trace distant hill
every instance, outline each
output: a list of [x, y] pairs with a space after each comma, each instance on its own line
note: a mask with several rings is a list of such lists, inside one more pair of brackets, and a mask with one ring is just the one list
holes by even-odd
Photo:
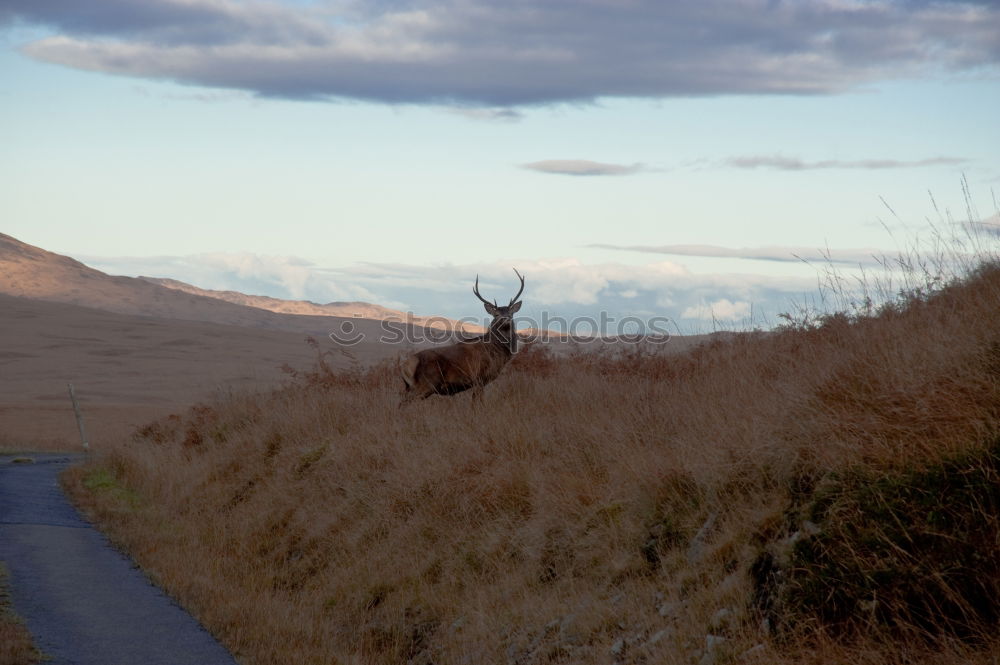
[[[333, 302], [322, 304], [301, 300], [287, 300], [261, 295], [249, 295], [237, 291], [204, 289], [175, 279], [140, 276], [139, 279], [171, 289], [190, 294], [212, 298], [235, 304], [286, 314], [356, 318], [397, 321], [409, 320], [416, 325], [435, 327], [453, 327], [457, 322], [441, 317], [410, 316], [404, 312], [384, 307], [380, 305], [358, 301], [348, 302]], [[480, 327], [466, 325], [466, 331], [481, 331]]]
[[[334, 368], [377, 361], [412, 348], [407, 344], [379, 344], [382, 323], [373, 319], [313, 314], [282, 313], [199, 294], [168, 287], [147, 279], [112, 276], [0, 233], [0, 448], [22, 446], [68, 448], [76, 441], [76, 425], [67, 401], [66, 383], [73, 382], [86, 414], [88, 432], [94, 442], [130, 436], [132, 429], [183, 405], [210, 397], [216, 390], [243, 390], [275, 387], [287, 378], [281, 368], [309, 369], [315, 361], [316, 351], [303, 342], [306, 335], [317, 338], [324, 349], [335, 352], [327, 360]], [[325, 337], [347, 322], [366, 339], [358, 345], [339, 347]], [[259, 302], [247, 295], [247, 302]]]
[[[304, 342], [301, 332], [116, 313], [77, 305], [0, 294], [0, 449], [35, 448], [68, 449], [79, 446], [76, 424], [68, 400], [67, 383], [73, 383], [85, 414], [87, 432], [96, 447], [109, 440], [127, 439], [135, 428], [193, 402], [209, 399], [219, 391], [271, 389], [289, 378], [281, 369], [284, 365], [303, 371], [313, 366], [317, 353]], [[351, 356], [335, 353], [327, 361], [335, 367], [346, 367], [356, 359], [364, 363], [378, 359], [395, 350], [372, 342], [350, 349]]]
[[[87, 266], [71, 258], [41, 249], [0, 233], [0, 294], [75, 305], [123, 314], [202, 322], [305, 333], [320, 338], [347, 326], [373, 343], [381, 337], [383, 321], [408, 322], [392, 326], [397, 330], [404, 326], [419, 333], [412, 338], [430, 341], [431, 336], [418, 332], [427, 328], [454, 329], [458, 322], [443, 317], [409, 316], [402, 312], [374, 304], [362, 302], [334, 302], [323, 304], [299, 300], [287, 300], [232, 291], [210, 290], [168, 278], [112, 276]], [[705, 335], [674, 337], [668, 351], [678, 351], [705, 340]], [[566, 336], [555, 331], [525, 329], [518, 332], [525, 338], [536, 338], [544, 334], [547, 339], [558, 339]], [[485, 331], [482, 327], [463, 323], [463, 332], [475, 334]]]
[[[307, 333], [319, 337], [340, 329], [349, 321], [351, 326], [373, 340], [379, 337], [381, 319], [401, 319], [402, 313], [366, 303], [333, 303], [326, 305], [225, 292], [205, 290], [173, 280], [112, 276], [87, 266], [73, 259], [22, 242], [8, 235], [0, 234], [0, 294], [75, 305], [125, 314]], [[425, 317], [415, 322], [418, 327]]]

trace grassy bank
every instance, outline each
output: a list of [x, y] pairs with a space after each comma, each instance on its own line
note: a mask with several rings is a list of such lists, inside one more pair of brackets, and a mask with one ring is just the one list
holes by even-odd
[[234, 395], [152, 423], [66, 478], [75, 496], [142, 565], [247, 663], [722, 663], [726, 662], [997, 663], [997, 600], [1000, 590], [1000, 485], [996, 463], [1000, 413], [1000, 268], [987, 264], [949, 286], [910, 295], [870, 317], [832, 316], [766, 334], [744, 334], [675, 357], [635, 351], [554, 359], [538, 351], [523, 352], [477, 404], [467, 397], [435, 398], [399, 411], [400, 380], [390, 366], [346, 374], [316, 372], [273, 394]]
[[9, 601], [9, 593], [7, 580], [8, 572], [6, 567], [0, 561], [0, 665], [34, 665], [43, 661], [43, 654], [34, 646], [32, 638], [23, 621], [13, 610]]

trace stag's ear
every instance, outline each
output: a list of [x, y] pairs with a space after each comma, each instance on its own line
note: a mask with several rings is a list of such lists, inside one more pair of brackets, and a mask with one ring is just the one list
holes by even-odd
[[509, 307], [508, 310], [510, 314], [513, 314], [518, 312], [521, 306], [522, 302], [518, 301]]
[[489, 302], [484, 303], [484, 307], [488, 314], [495, 317], [499, 315], [499, 311], [497, 307]]

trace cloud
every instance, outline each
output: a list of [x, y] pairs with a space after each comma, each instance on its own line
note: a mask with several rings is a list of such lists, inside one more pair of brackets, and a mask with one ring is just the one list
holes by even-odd
[[619, 333], [617, 326], [627, 319], [648, 321], [653, 317], [665, 317], [695, 328], [712, 326], [714, 322], [744, 320], [744, 310], [753, 302], [755, 313], [787, 311], [789, 300], [815, 290], [815, 278], [794, 278], [747, 274], [693, 274], [672, 261], [657, 261], [638, 266], [613, 263], [588, 264], [572, 258], [524, 259], [473, 265], [419, 265], [363, 263], [328, 268], [298, 258], [237, 253], [147, 257], [81, 257], [88, 265], [113, 274], [142, 275], [174, 278], [200, 287], [284, 298], [302, 298], [318, 302], [359, 300], [421, 315], [439, 315], [483, 323], [487, 315], [471, 291], [477, 273], [483, 297], [505, 303], [516, 293], [519, 283], [511, 268], [515, 265], [526, 279], [521, 320], [523, 327], [544, 327], [570, 331], [574, 321], [582, 321], [576, 332], [589, 333], [601, 327], [609, 334]]
[[681, 319], [694, 319], [728, 321], [735, 321], [748, 318], [751, 314], [751, 304], [744, 301], [733, 302], [724, 298], [710, 303], [702, 303], [695, 306], [689, 307], [682, 312]]
[[777, 155], [767, 156], [743, 156], [731, 157], [724, 162], [726, 166], [745, 169], [765, 168], [790, 171], [826, 169], [859, 169], [870, 170], [912, 168], [929, 166], [952, 165], [958, 165], [968, 163], [968, 159], [963, 158], [942, 156], [910, 161], [887, 159], [835, 160], [825, 160], [809, 162], [797, 158]]
[[627, 165], [597, 162], [580, 159], [571, 159], [567, 160], [545, 160], [522, 164], [521, 168], [546, 173], [575, 176], [611, 176], [632, 174], [644, 170], [644, 166], [638, 163]]
[[752, 248], [729, 248], [711, 245], [667, 245], [657, 246], [635, 245], [627, 246], [608, 244], [592, 244], [587, 247], [648, 253], [721, 258], [735, 258], [782, 262], [803, 262], [834, 263], [856, 265], [881, 265], [887, 253], [883, 250], [871, 249], [820, 249], [805, 247], [779, 246], [768, 246]]
[[983, 234], [996, 237], [1000, 237], [1000, 212], [990, 217], [977, 221], [971, 221], [963, 222], [961, 225], [974, 235]]
[[514, 109], [508, 108], [485, 108], [463, 107], [454, 107], [447, 110], [473, 120], [500, 122], [518, 122], [524, 118], [524, 114]]
[[607, 97], [707, 96], [725, 94], [829, 94], [881, 80], [907, 78], [946, 71], [990, 70], [1000, 62], [1000, 10], [994, 2], [928, 2], [920, 0], [704, 0], [700, 2], [520, 0], [498, 3], [487, 0], [340, 0], [331, 3], [283, 4], [274, 1], [198, 0], [6, 0], [0, 8], [0, 21], [49, 26], [56, 34], [24, 45], [23, 52], [34, 58], [75, 68], [217, 88], [245, 90], [260, 96], [320, 100], [347, 98], [389, 103], [449, 104], [492, 108], [567, 102], [588, 102]]
[[88, 265], [111, 274], [139, 275], [175, 278], [203, 288], [218, 290], [232, 290], [254, 295], [265, 295], [288, 299], [305, 299], [321, 303], [333, 301], [371, 301], [378, 296], [361, 286], [330, 278], [311, 262], [294, 256], [272, 256], [242, 252], [238, 253], [210, 253], [186, 256], [124, 257], [79, 257]]

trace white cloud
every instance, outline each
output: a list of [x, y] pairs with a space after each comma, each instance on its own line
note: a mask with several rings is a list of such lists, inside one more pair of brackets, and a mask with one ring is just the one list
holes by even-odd
[[833, 263], [855, 265], [878, 266], [883, 264], [886, 256], [890, 256], [895, 253], [873, 248], [861, 249], [828, 248], [824, 249], [799, 246], [768, 246], [745, 248], [730, 248], [712, 245], [633, 245], [593, 244], [588, 247], [648, 253], [687, 256], [748, 259], [779, 262], [798, 262]]
[[798, 158], [779, 155], [751, 155], [728, 158], [724, 163], [730, 167], [749, 169], [766, 168], [789, 171], [828, 169], [850, 169], [873, 170], [912, 168], [931, 166], [956, 166], [968, 163], [969, 160], [964, 158], [940, 156], [915, 160], [903, 160], [884, 158], [874, 158], [854, 160], [828, 160], [806, 161]]
[[219, 273], [235, 277], [238, 282], [250, 282], [257, 281], [278, 286], [295, 299], [306, 298], [307, 289], [312, 276], [311, 263], [296, 257], [284, 256], [264, 256], [247, 253], [212, 253], [200, 255], [197, 260], [209, 269], [213, 269]]
[[[330, 278], [309, 261], [293, 256], [260, 255], [244, 253], [210, 253], [186, 256], [124, 257], [80, 257], [89, 265], [110, 274], [122, 274], [136, 276], [167, 277], [190, 283], [198, 287], [215, 290], [231, 290], [253, 295], [266, 295], [285, 299], [308, 300], [323, 303], [333, 301], [373, 301], [377, 295], [360, 285]], [[393, 306], [381, 301], [384, 306]]]
[[284, 298], [302, 298], [318, 302], [359, 300], [419, 314], [483, 320], [485, 313], [471, 291], [478, 273], [481, 293], [487, 299], [505, 303], [516, 293], [519, 283], [511, 267], [516, 267], [525, 277], [521, 325], [530, 326], [557, 317], [568, 321], [583, 317], [594, 321], [605, 315], [614, 334], [614, 322], [631, 315], [648, 321], [652, 317], [683, 318], [695, 326], [710, 326], [715, 321], [738, 321], [747, 315], [752, 302], [756, 311], [776, 313], [788, 309], [788, 300], [814, 290], [816, 278], [787, 278], [748, 274], [693, 274], [678, 264], [661, 260], [643, 265], [608, 263], [587, 264], [573, 258], [519, 259], [475, 265], [448, 264], [433, 266], [368, 263], [326, 268], [295, 257], [216, 253], [179, 257], [81, 257], [87, 264], [113, 274], [143, 275], [174, 278], [203, 288], [227, 290]]
[[709, 303], [703, 303], [686, 308], [681, 314], [681, 318], [688, 319], [734, 321], [749, 318], [751, 311], [751, 306], [749, 302], [741, 301], [733, 302], [725, 298]]

